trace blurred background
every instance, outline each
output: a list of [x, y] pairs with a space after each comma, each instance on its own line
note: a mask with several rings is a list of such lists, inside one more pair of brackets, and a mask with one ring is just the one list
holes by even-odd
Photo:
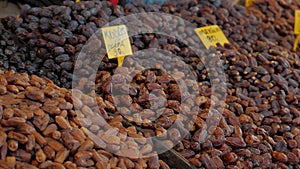
[[[16, 16], [20, 14], [20, 10], [22, 5], [24, 4], [28, 4], [31, 6], [39, 6], [37, 7], [45, 6], [62, 4], [63, 0], [18, 0], [0, 0], [0, 18], [2, 18], [8, 16]], [[107, 0], [109, 1], [113, 4], [125, 5], [127, 3], [133, 3], [140, 2], [144, 1], [145, 5], [154, 3], [161, 4], [163, 3], [167, 0]], [[244, 0], [233, 0], [235, 4], [238, 3], [244, 3]], [[209, 0], [212, 1], [218, 1], [216, 0]]]

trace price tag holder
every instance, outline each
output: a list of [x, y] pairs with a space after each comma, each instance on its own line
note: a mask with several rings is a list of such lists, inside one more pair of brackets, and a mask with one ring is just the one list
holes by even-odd
[[253, 0], [245, 0], [245, 7], [248, 7], [252, 5], [253, 4]]
[[296, 38], [294, 43], [293, 50], [296, 51], [297, 49], [298, 43], [300, 39], [300, 34], [298, 34]]
[[297, 49], [298, 43], [300, 39], [300, 10], [296, 10], [295, 13], [295, 20], [294, 29], [294, 33], [298, 35], [296, 39], [295, 40], [293, 48], [294, 51], [298, 50]]
[[210, 46], [214, 46], [216, 47], [219, 42], [222, 46], [223, 45], [226, 43], [230, 44], [227, 38], [223, 32], [218, 25], [211, 25], [213, 26], [208, 26], [195, 29], [195, 31], [198, 36], [201, 40], [206, 48], [209, 49]]
[[118, 65], [121, 67], [125, 56], [133, 55], [132, 54], [132, 49], [128, 35], [126, 26], [124, 25], [119, 25], [117, 26], [113, 26], [102, 28], [102, 33], [104, 40], [105, 45], [107, 54], [109, 59], [117, 58], [118, 60]]

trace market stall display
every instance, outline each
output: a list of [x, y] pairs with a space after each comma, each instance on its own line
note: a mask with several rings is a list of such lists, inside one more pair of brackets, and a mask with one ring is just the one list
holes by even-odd
[[[0, 98], [3, 111], [0, 128], [4, 139], [0, 143], [2, 160], [0, 165], [20, 167], [27, 164], [46, 168], [52, 165], [70, 167], [89, 167], [102, 168], [107, 165], [123, 168], [169, 168], [165, 159], [161, 159], [156, 155], [149, 159], [132, 159], [115, 156], [98, 148], [95, 141], [88, 139], [91, 130], [98, 131], [97, 125], [91, 123], [88, 127], [76, 123], [72, 98], [68, 96], [71, 92], [74, 65], [82, 50], [94, 33], [108, 23], [121, 17], [144, 12], [160, 12], [180, 17], [200, 28], [211, 25], [218, 25], [230, 43], [206, 49], [195, 32], [179, 20], [172, 20], [175, 26], [164, 25], [167, 21], [164, 17], [153, 19], [147, 17], [147, 22], [154, 29], [169, 31], [171, 36], [149, 33], [132, 36], [130, 41], [134, 55], [140, 51], [155, 48], [168, 51], [175, 55], [180, 56], [181, 60], [166, 57], [165, 62], [155, 58], [145, 59], [141, 53], [140, 57], [126, 57], [122, 67], [118, 68], [117, 59], [109, 59], [103, 50], [92, 51], [100, 55], [104, 52], [102, 61], [96, 74], [90, 75], [86, 73], [87, 77], [78, 80], [78, 87], [83, 90], [89, 89], [88, 93], [94, 93], [103, 103], [99, 104], [105, 120], [110, 122], [116, 118], [121, 128], [129, 124], [138, 128], [142, 137], [157, 136], [169, 139], [165, 144], [172, 146], [173, 141], [185, 135], [172, 149], [180, 154], [178, 159], [183, 157], [197, 168], [300, 168], [300, 127], [299, 87], [300, 75], [300, 66], [299, 51], [292, 51], [295, 40], [294, 30], [295, 12], [300, 6], [298, 1], [254, 0], [249, 7], [233, 4], [230, 0], [190, 1], [167, 2], [162, 5], [139, 6], [132, 3], [124, 6], [112, 5], [108, 2], [92, 1], [77, 2], [65, 1], [62, 6], [36, 7], [24, 6], [20, 17], [8, 17], [1, 19], [0, 32], [0, 67], [19, 72], [16, 76], [23, 80], [10, 79], [11, 71], [2, 71], [0, 90]], [[43, 90], [48, 84], [57, 95], [64, 97], [61, 101], [70, 106], [65, 111], [59, 106], [56, 112], [39, 107], [48, 118], [50, 124], [42, 129], [34, 123], [36, 114], [26, 115], [26, 110], [31, 107], [35, 108], [46, 104], [45, 99], [51, 104], [57, 103], [51, 94], [35, 92], [31, 95], [30, 90]], [[82, 163], [76, 161], [80, 147], [68, 147], [64, 137], [72, 135], [73, 127], [87, 139], [76, 141], [91, 145], [84, 152], [88, 158]], [[213, 83], [222, 82], [223, 79], [218, 79], [218, 71], [209, 67], [210, 63], [216, 65], [224, 71], [226, 78], [226, 88], [220, 87], [217, 92], [226, 94], [226, 99], [215, 103], [212, 95], [214, 88]], [[176, 79], [190, 78], [184, 66], [185, 63], [197, 77], [196, 81], [185, 81], [190, 89], [196, 90], [198, 95], [184, 96]], [[52, 146], [46, 144], [47, 140], [63, 145], [63, 152], [55, 151], [57, 156], [34, 159], [38, 153], [43, 155], [44, 148]], [[127, 77], [131, 73], [129, 67], [135, 66], [142, 70], [146, 67], [138, 63], [137, 58], [147, 60], [145, 63], [154, 63], [157, 69], [140, 71], [131, 79]], [[37, 146], [31, 149], [36, 155], [28, 154], [27, 142], [37, 136], [47, 137], [44, 145], [40, 140]], [[184, 121], [167, 135], [165, 131], [179, 118], [187, 119], [197, 113], [194, 124]], [[218, 123], [207, 128], [207, 121], [211, 111], [219, 115]], [[130, 80], [129, 95], [124, 95], [122, 83]], [[169, 75], [167, 69], [171, 62], [177, 67], [173, 77]], [[121, 94], [116, 96], [112, 92], [111, 82], [115, 83]], [[173, 32], [180, 33], [184, 38], [184, 42], [173, 37]], [[45, 132], [49, 126], [57, 126], [54, 134]], [[197, 52], [192, 51], [188, 44], [199, 44]], [[146, 56], [164, 57], [162, 53], [150, 53]], [[9, 126], [10, 118], [19, 120], [16, 125]], [[12, 107], [19, 109], [16, 115], [9, 111]], [[82, 63], [80, 67], [88, 72], [89, 66]], [[20, 135], [24, 140], [16, 139], [13, 134]], [[21, 130], [20, 126], [26, 126], [30, 131]], [[213, 110], [209, 108], [215, 104], [220, 105]], [[134, 27], [127, 26], [128, 32], [132, 31]], [[155, 110], [150, 109], [154, 100]], [[181, 168], [179, 166], [170, 165], [170, 168]], [[82, 166], [84, 162], [90, 166]], [[186, 116], [180, 116], [181, 111]], [[202, 133], [207, 129], [207, 135]], [[57, 88], [54, 84], [64, 88]], [[153, 121], [150, 117], [157, 117]], [[126, 130], [133, 129], [129, 126]], [[21, 131], [16, 133], [14, 129]], [[46, 80], [42, 76], [51, 80]]]

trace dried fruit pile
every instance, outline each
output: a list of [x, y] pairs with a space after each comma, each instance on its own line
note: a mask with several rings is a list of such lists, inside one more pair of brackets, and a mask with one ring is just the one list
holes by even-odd
[[[104, 7], [97, 2], [91, 2], [85, 3], [86, 6], [81, 3], [76, 4], [72, 1], [70, 1], [65, 3], [66, 6], [53, 6], [41, 8], [36, 7], [32, 8], [29, 6], [23, 6], [21, 17], [16, 18], [8, 17], [1, 20], [5, 25], [5, 27], [12, 31], [20, 39], [28, 45], [25, 46], [27, 51], [22, 53], [26, 59], [13, 59], [14, 62], [10, 61], [6, 63], [5, 68], [14, 69], [31, 74], [35, 74], [42, 77], [46, 77], [52, 80], [58, 85], [70, 88], [71, 75], [75, 53], [79, 51], [90, 35], [100, 26], [106, 22], [101, 15], [107, 16], [104, 10], [100, 10]], [[3, 51], [10, 50], [8, 45], [3, 44], [2, 48]], [[6, 57], [10, 58], [12, 52], [6, 55]], [[14, 50], [18, 50], [18, 45], [12, 45], [16, 46]], [[26, 67], [24, 70], [24, 64]]]
[[[166, 3], [162, 7], [152, 6], [146, 8], [128, 5], [124, 8], [119, 6], [112, 7], [107, 3], [101, 4], [97, 1], [80, 3], [66, 2], [64, 7], [53, 6], [45, 8], [30, 8], [24, 7], [22, 16], [18, 18], [6, 18], [1, 21], [7, 30], [13, 32], [26, 43], [27, 47], [17, 44], [7, 32], [1, 31], [1, 43], [6, 43], [1, 47], [3, 60], [0, 65], [6, 68], [50, 78], [59, 86], [70, 88], [74, 61], [85, 42], [98, 28], [120, 16], [146, 11], [159, 11], [181, 17], [195, 24], [199, 27], [215, 24], [219, 25], [232, 44], [224, 47], [218, 47], [208, 51], [198, 51], [199, 57], [188, 49], [188, 46], [171, 37], [149, 34], [138, 35], [131, 38], [132, 47], [134, 51], [150, 48], [160, 48], [182, 57], [183, 61], [191, 66], [198, 76], [199, 96], [193, 101], [186, 101], [191, 104], [180, 103], [184, 93], [179, 93], [179, 86], [174, 79], [184, 78], [187, 73], [182, 71], [182, 61], [175, 62], [179, 70], [173, 78], [162, 72], [153, 69], [137, 73], [133, 79], [128, 91], [124, 90], [122, 83], [127, 81], [129, 71], [126, 67], [136, 66], [141, 70], [144, 66], [137, 64], [135, 60], [129, 57], [125, 59], [124, 68], [116, 70], [116, 60], [109, 60], [105, 57], [99, 68], [99, 72], [80, 80], [79, 88], [83, 89], [90, 88], [96, 76], [96, 91], [103, 99], [104, 105], [102, 112], [105, 118], [109, 119], [106, 111], [117, 114], [122, 114], [126, 120], [146, 129], [145, 136], [155, 135], [175, 140], [185, 133], [185, 129], [190, 128], [189, 134], [175, 146], [174, 150], [178, 151], [194, 165], [199, 168], [300, 168], [300, 127], [299, 87], [300, 75], [300, 61], [298, 55], [290, 51], [294, 38], [293, 32], [294, 10], [300, 6], [297, 0], [289, 1], [281, 0], [255, 1], [254, 6], [246, 9], [242, 6], [234, 6], [230, 0], [218, 1], [211, 1], [193, 1], [189, 3], [173, 2]], [[147, 22], [155, 29], [163, 29], [172, 33], [176, 31], [181, 34], [188, 44], [198, 44], [199, 40], [188, 26], [173, 19], [174, 26], [163, 25], [165, 18], [158, 18], [161, 22], [148, 18]], [[214, 70], [208, 70], [202, 59], [209, 63], [213, 62], [224, 69], [227, 78], [226, 85], [227, 89], [221, 88], [219, 92], [227, 92], [226, 102], [214, 103], [211, 97], [213, 91], [211, 79], [218, 82], [218, 73]], [[194, 106], [200, 108], [195, 124], [191, 125], [183, 123], [182, 130], [172, 130], [169, 135], [165, 135], [166, 131], [179, 116], [178, 112], [184, 112], [188, 115], [195, 110]], [[213, 133], [209, 139], [201, 132], [205, 129], [209, 111], [209, 107], [213, 104], [225, 105], [225, 109], [216, 109], [212, 111], [222, 114], [219, 120], [219, 124], [208, 128], [208, 133]], [[111, 80], [115, 83], [121, 95], [115, 98], [111, 92]], [[158, 68], [167, 67], [169, 62], [160, 62], [154, 65]], [[96, 125], [89, 126], [90, 122], [80, 121], [92, 131], [96, 129]], [[158, 115], [159, 119], [152, 123], [146, 119]], [[210, 59], [214, 56], [220, 56], [221, 62]], [[149, 110], [150, 106], [156, 106], [155, 111]], [[189, 88], [193, 88], [193, 82], [189, 81]], [[129, 96], [122, 95], [122, 89], [124, 93], [129, 92]], [[72, 122], [73, 113], [67, 119]], [[82, 64], [84, 69], [89, 70], [88, 66]], [[56, 118], [52, 117], [52, 123], [56, 123]], [[118, 116], [120, 125], [123, 118]], [[168, 109], [162, 108], [165, 103]], [[156, 105], [150, 102], [158, 101]], [[9, 89], [3, 87], [4, 92]], [[112, 145], [111, 149], [118, 148]], [[22, 95], [18, 97], [29, 97]], [[134, 28], [129, 27], [129, 31]]]
[[[196, 6], [195, 2], [190, 4], [183, 1], [171, 2], [162, 7], [154, 5], [148, 6], [141, 6], [128, 5], [124, 8], [119, 6], [110, 6], [109, 2], [90, 1], [77, 3], [69, 1], [64, 3], [64, 6], [51, 6], [42, 8], [25, 6], [23, 7], [21, 16], [16, 18], [12, 17], [8, 17], [1, 19], [3, 26], [10, 34], [1, 36], [0, 40], [6, 41], [18, 38], [20, 40], [14, 43], [1, 45], [4, 55], [1, 55], [4, 61], [0, 66], [12, 70], [16, 70], [19, 72], [25, 72], [29, 74], [35, 74], [41, 77], [46, 77], [52, 80], [58, 85], [67, 88], [71, 88], [71, 82], [73, 70], [73, 64], [83, 46], [93, 33], [110, 21], [123, 16], [143, 12], [157, 12], [161, 11], [179, 16], [183, 15], [185, 20], [190, 12], [186, 11], [190, 6]], [[143, 49], [160, 47], [161, 49], [170, 50], [176, 53], [182, 52], [178, 55], [187, 55], [187, 51], [186, 46], [172, 38], [160, 35], [145, 35], [139, 36], [135, 36], [131, 38], [134, 51]], [[105, 56], [99, 68], [101, 70], [111, 70], [117, 67], [116, 60], [109, 61]], [[11, 53], [18, 53], [24, 58], [13, 57], [10, 62]], [[183, 32], [185, 32], [184, 25], [178, 24]], [[193, 30], [189, 30], [187, 32], [189, 36]], [[151, 24], [157, 22], [149, 20]], [[204, 22], [201, 26], [208, 25]], [[181, 49], [176, 49], [177, 45]], [[219, 5], [218, 1], [214, 2]], [[18, 44], [22, 42], [22, 46]]]
[[[53, 6], [41, 8], [24, 6], [20, 17], [16, 18], [12, 17], [8, 17], [1, 20], [5, 28], [21, 39], [22, 43], [19, 41], [6, 41], [17, 38], [10, 35], [2, 35], [1, 40], [2, 57], [5, 62], [0, 63], [0, 66], [9, 69], [49, 78], [61, 87], [71, 88], [71, 82], [73, 67], [73, 63], [80, 50], [90, 36], [101, 27], [110, 21], [125, 15], [141, 12], [160, 12], [169, 13], [183, 18], [195, 24], [199, 27], [218, 23], [232, 44], [239, 48], [244, 48], [250, 52], [253, 44], [260, 46], [271, 45], [278, 41], [282, 45], [290, 49], [295, 37], [292, 35], [293, 15], [293, 10], [297, 7], [296, 0], [292, 5], [281, 2], [283, 10], [282, 15], [277, 16], [272, 18], [266, 9], [260, 11], [255, 7], [250, 9], [249, 14], [243, 6], [232, 6], [231, 1], [193, 2], [188, 3], [178, 2], [173, 2], [167, 3], [160, 7], [155, 5], [145, 8], [145, 6], [139, 7], [132, 5], [128, 5], [124, 8], [119, 6], [111, 7], [108, 2], [101, 3], [97, 1], [75, 3], [71, 1], [65, 2], [65, 6]], [[186, 48], [179, 42], [163, 36], [147, 35], [135, 36], [131, 38], [133, 49], [136, 50], [146, 49], [150, 47], [158, 47], [172, 51], [176, 54], [182, 56], [186, 56]], [[116, 60], [108, 61], [106, 56], [100, 66], [100, 70], [110, 70], [116, 68]], [[184, 25], [176, 29], [185, 32], [188, 36], [192, 30], [184, 30]], [[176, 51], [173, 44], [181, 48]], [[257, 2], [264, 8], [265, 4]], [[188, 40], [191, 40], [198, 37], [192, 37]], [[282, 23], [278, 18], [285, 21]], [[150, 24], [157, 22], [149, 21]], [[289, 8], [283, 8], [289, 5]], [[266, 15], [262, 12], [266, 11]], [[14, 55], [11, 53], [19, 53]]]
[[[75, 95], [83, 99], [76, 99], [77, 105], [79, 101], [82, 106], [80, 111], [82, 115], [76, 114], [73, 109], [72, 93], [64, 88], [59, 88], [48, 79], [40, 78], [34, 75], [30, 76], [24, 73], [17, 74], [12, 71], [4, 71], [0, 70], [0, 120], [1, 124], [0, 129], [0, 168], [15, 168], [19, 169], [24, 168], [28, 169], [43, 168], [65, 168], [69, 169], [80, 168], [96, 168], [100, 169], [113, 167], [128, 168], [168, 168], [168, 166], [155, 155], [149, 158], [137, 159], [141, 153], [151, 153], [152, 149], [150, 145], [143, 136], [139, 135], [133, 126], [126, 128], [122, 125], [122, 117], [118, 116], [114, 117], [107, 116], [108, 124], [117, 128], [105, 126], [102, 130], [102, 120], [93, 115], [95, 105], [91, 105], [91, 98], [78, 92]], [[113, 149], [115, 152], [133, 158], [118, 157], [109, 152], [103, 150], [103, 148]], [[101, 98], [97, 98], [97, 103], [101, 105], [101, 108], [105, 108], [105, 103]], [[139, 143], [131, 140], [127, 137], [136, 135], [139, 139]], [[139, 153], [137, 146], [144, 146]]]
[[294, 31], [295, 14], [295, 10], [299, 9], [300, 5], [300, 2], [295, 0], [291, 1], [277, 1], [273, 0], [267, 1], [255, 0], [252, 7], [248, 11], [252, 13], [260, 18], [262, 23], [262, 27], [264, 30], [264, 34], [270, 41], [286, 48], [292, 50], [295, 38]]

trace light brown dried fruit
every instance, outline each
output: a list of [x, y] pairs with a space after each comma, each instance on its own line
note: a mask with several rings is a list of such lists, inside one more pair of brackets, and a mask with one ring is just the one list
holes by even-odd
[[85, 142], [81, 143], [81, 144], [77, 151], [79, 152], [82, 151], [91, 151], [94, 146], [94, 143], [90, 140], [86, 140]]
[[24, 135], [20, 133], [17, 133], [13, 131], [10, 131], [8, 134], [7, 138], [8, 136], [8, 138], [16, 140], [22, 144], [24, 144], [28, 142], [28, 138]]
[[67, 158], [69, 155], [70, 151], [65, 149], [58, 151], [56, 154], [54, 161], [59, 163], [63, 163]]
[[16, 151], [17, 150], [19, 145], [17, 141], [15, 140], [8, 140], [7, 146], [8, 144], [8, 149], [11, 151]]
[[26, 97], [32, 100], [39, 101], [44, 99], [45, 97], [44, 92], [43, 92], [39, 90], [30, 90], [32, 91], [28, 91], [25, 93]]
[[87, 167], [91, 166], [95, 163], [91, 160], [89, 159], [92, 157], [92, 153], [87, 151], [82, 151], [75, 154], [75, 161], [78, 166]]
[[141, 157], [139, 150], [135, 149], [122, 149], [116, 153], [117, 155], [124, 156], [129, 158], [134, 159]]
[[229, 163], [234, 163], [238, 158], [238, 157], [235, 153], [231, 152], [232, 153], [228, 153], [224, 155], [224, 162], [228, 164]]
[[59, 163], [56, 163], [56, 162], [52, 164], [51, 165], [49, 168], [61, 169], [65, 169], [64, 165]]
[[77, 167], [78, 166], [74, 163], [70, 161], [68, 161], [64, 163], [64, 165], [66, 168], [67, 169], [76, 169]]
[[47, 127], [43, 132], [44, 135], [47, 136], [51, 134], [52, 133], [57, 130], [57, 125], [55, 124], [51, 124], [47, 126]]
[[57, 125], [63, 129], [71, 129], [71, 127], [69, 123], [64, 117], [60, 116], [56, 116], [55, 119], [55, 123], [56, 121]]
[[60, 142], [50, 138], [45, 138], [46, 142], [47, 140], [47, 145], [48, 145], [57, 152], [63, 149], [64, 149], [64, 145], [60, 143]]
[[32, 165], [25, 162], [19, 162], [21, 163], [16, 163], [16, 169], [24, 169], [22, 168], [31, 169], [38, 169], [38, 168]]
[[0, 94], [2, 95], [7, 93], [7, 89], [4, 85], [0, 85]]
[[20, 149], [18, 150], [17, 150], [15, 154], [16, 158], [18, 161], [27, 162], [27, 163], [30, 162], [31, 158], [32, 158], [32, 154], [25, 151], [21, 149]]
[[238, 137], [227, 137], [226, 139], [226, 143], [231, 146], [239, 148], [237, 147], [245, 147], [246, 145], [246, 144], [243, 139], [244, 138]]
[[284, 153], [275, 151], [273, 153], [272, 151], [272, 156], [275, 160], [285, 163], [288, 161], [288, 158]]
[[48, 143], [47, 142], [45, 138], [40, 134], [39, 134], [36, 130], [33, 134], [37, 143], [39, 143], [39, 145], [44, 146]]
[[17, 86], [13, 85], [7, 85], [6, 87], [8, 91], [10, 91], [14, 93], [18, 93], [19, 92], [19, 88], [18, 90]]
[[7, 156], [5, 160], [6, 162], [10, 168], [15, 168], [16, 162], [16, 158], [13, 156], [8, 156], [8, 158]]
[[86, 137], [82, 130], [81, 130], [77, 128], [73, 128], [71, 132], [71, 134], [73, 137], [75, 139], [81, 143], [85, 141]]
[[60, 107], [50, 106], [43, 106], [42, 109], [43, 110], [51, 115], [59, 115], [61, 111], [59, 108]]
[[28, 135], [28, 137], [27, 135], [28, 141], [26, 145], [26, 151], [30, 151], [34, 148], [35, 144], [35, 139], [34, 135], [30, 134], [32, 135]]
[[43, 150], [44, 150], [45, 156], [46, 154], [47, 159], [54, 160], [55, 154], [55, 153], [54, 149], [49, 146], [45, 146]]
[[158, 168], [159, 168], [159, 162], [158, 155], [154, 155], [150, 157], [149, 160], [149, 166], [151, 169]]
[[7, 120], [2, 120], [2, 125], [14, 127], [18, 126], [26, 122], [26, 119], [19, 117], [13, 117]]
[[59, 140], [61, 137], [61, 132], [58, 131], [54, 131], [52, 134], [52, 138], [56, 140]]
[[140, 153], [144, 155], [144, 154], [148, 154], [152, 151], [153, 147], [151, 144], [147, 144], [145, 145], [141, 148]]
[[104, 139], [102, 140], [106, 142], [106, 143], [117, 144], [117, 145], [120, 144], [120, 138], [117, 136], [115, 136], [111, 135], [105, 134], [100, 138]]
[[1, 131], [0, 132], [0, 147], [2, 147], [6, 142], [7, 137], [6, 133], [5, 133]]
[[84, 133], [88, 136], [87, 137], [93, 141], [95, 146], [99, 148], [104, 148], [106, 147], [106, 143], [101, 139], [92, 133], [87, 129], [83, 127], [81, 129], [83, 132]]
[[41, 149], [40, 149], [36, 152], [35, 157], [37, 161], [37, 162], [41, 163], [45, 162], [46, 158], [46, 156], [43, 150]]

